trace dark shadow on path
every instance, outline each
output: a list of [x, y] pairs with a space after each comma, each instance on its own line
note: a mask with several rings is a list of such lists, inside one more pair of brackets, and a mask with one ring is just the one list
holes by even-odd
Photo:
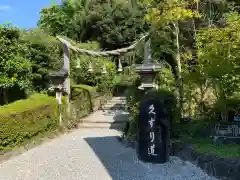
[[110, 110], [106, 111], [105, 110], [104, 115], [109, 116], [107, 115], [113, 116], [113, 120], [114, 120], [111, 124], [110, 129], [112, 129], [122, 131], [125, 126], [126, 122], [127, 122], [129, 117], [128, 113], [125, 113], [127, 112], [121, 110], [115, 111], [108, 111]]
[[113, 116], [113, 120], [114, 120], [111, 124], [110, 129], [112, 129], [122, 131], [125, 126], [125, 125], [128, 120], [129, 116], [127, 112], [126, 111], [125, 105], [122, 103], [115, 103], [117, 104], [113, 104], [115, 105], [109, 108], [107, 108], [103, 110], [103, 114], [106, 116]]
[[131, 149], [132, 148], [127, 148], [120, 144], [117, 139], [117, 136], [110, 136], [108, 137], [93, 137], [85, 138], [86, 141], [101, 161], [101, 162], [107, 170], [109, 174], [113, 180], [128, 180], [145, 179], [147, 175], [147, 171], [139, 163], [135, 150]]

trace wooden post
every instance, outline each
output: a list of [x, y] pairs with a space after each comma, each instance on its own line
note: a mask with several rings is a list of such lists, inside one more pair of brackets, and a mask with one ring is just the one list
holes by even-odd
[[59, 116], [59, 125], [62, 126], [63, 125], [62, 110], [62, 92], [60, 88], [60, 91], [56, 91], [56, 98], [58, 106]]
[[70, 74], [70, 54], [69, 49], [67, 44], [63, 43], [63, 54], [64, 52], [63, 57], [64, 62], [63, 65], [63, 69], [67, 71], [68, 75], [66, 79], [65, 78], [64, 87], [65, 92], [66, 90], [67, 96], [67, 112], [70, 113], [71, 111], [70, 97], [71, 95], [71, 87], [70, 76], [69, 78]]

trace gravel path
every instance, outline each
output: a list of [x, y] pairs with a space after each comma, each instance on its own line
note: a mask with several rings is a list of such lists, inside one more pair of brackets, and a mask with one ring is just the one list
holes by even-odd
[[[82, 128], [71, 133], [60, 137], [30, 150], [23, 154], [0, 164], [0, 180], [213, 180], [216, 178], [211, 178], [198, 168], [194, 166], [189, 162], [185, 162], [176, 157], [171, 157], [169, 163], [157, 165], [148, 164], [138, 161], [135, 150], [125, 147], [118, 142], [116, 136], [120, 135], [119, 131], [113, 129], [103, 128]], [[106, 112], [102, 114], [98, 112], [98, 118], [101, 119], [106, 116]], [[112, 118], [113, 120], [114, 113], [109, 113], [107, 118]]]

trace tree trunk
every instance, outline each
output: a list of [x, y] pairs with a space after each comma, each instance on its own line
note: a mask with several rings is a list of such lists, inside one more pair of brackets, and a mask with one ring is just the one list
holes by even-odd
[[7, 90], [9, 89], [4, 88], [2, 89], [3, 97], [4, 104], [8, 104], [9, 100], [8, 102], [8, 95]]
[[227, 122], [228, 120], [228, 115], [226, 101], [226, 97], [222, 87], [221, 88], [221, 84], [217, 83], [215, 85], [215, 89], [217, 93], [217, 97], [220, 104], [219, 103], [220, 107], [221, 115], [221, 120]]
[[220, 86], [220, 90], [219, 88], [221, 95], [220, 93], [221, 108], [221, 117], [224, 122], [227, 122], [228, 120], [228, 114], [227, 105], [226, 100], [227, 102], [226, 98], [227, 99], [224, 92]]
[[183, 118], [183, 106], [184, 90], [183, 86], [182, 71], [181, 62], [180, 51], [179, 34], [179, 27], [177, 22], [175, 23], [173, 23], [175, 30], [175, 37], [176, 53], [175, 60], [177, 65], [176, 68], [176, 82], [178, 91], [177, 96], [177, 108], [178, 108], [180, 115], [179, 113], [180, 122], [182, 122]]
[[224, 122], [227, 122], [228, 120], [228, 113], [226, 104], [223, 104], [222, 110], [221, 113], [221, 117]]

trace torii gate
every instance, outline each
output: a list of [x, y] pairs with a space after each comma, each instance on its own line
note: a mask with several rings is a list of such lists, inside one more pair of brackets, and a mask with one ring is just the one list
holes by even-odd
[[[67, 93], [68, 113], [71, 109], [70, 104], [70, 95], [71, 93], [69, 73], [70, 73], [70, 65], [69, 48], [78, 53], [96, 57], [103, 56], [110, 56], [115, 55], [120, 56], [129, 52], [136, 48], [136, 47], [141, 41], [145, 40], [144, 49], [144, 60], [143, 64], [135, 65], [135, 71], [141, 75], [141, 85], [137, 88], [144, 90], [145, 94], [142, 99], [140, 103], [140, 113], [138, 119], [138, 146], [137, 150], [138, 156], [142, 161], [158, 163], [164, 163], [168, 161], [169, 157], [169, 149], [168, 149], [170, 141], [169, 124], [170, 120], [168, 117], [167, 119], [169, 110], [161, 100], [154, 96], [154, 91], [147, 91], [158, 87], [154, 82], [154, 78], [157, 72], [162, 68], [162, 64], [154, 64], [152, 59], [150, 42], [149, 33], [141, 38], [136, 42], [128, 47], [111, 51], [96, 52], [78, 48], [73, 46], [70, 42], [58, 36], [57, 38], [63, 43], [64, 61], [63, 68], [68, 74], [67, 78], [64, 83], [64, 88]], [[120, 63], [120, 57], [119, 60]]]
[[[121, 56], [127, 53], [132, 51], [136, 48], [138, 44], [145, 40], [144, 53], [144, 63], [139, 65], [135, 66], [136, 71], [140, 73], [142, 77], [142, 83], [140, 87], [139, 88], [144, 90], [145, 89], [149, 89], [156, 87], [156, 86], [153, 82], [153, 76], [154, 72], [156, 72], [160, 70], [161, 66], [160, 64], [153, 64], [151, 53], [150, 38], [149, 39], [150, 34], [148, 33], [147, 33], [138, 40], [131, 45], [125, 48], [118, 49], [110, 51], [99, 51], [101, 52], [92, 51], [84, 49], [81, 49], [71, 44], [67, 38], [58, 36], [57, 37], [63, 45], [63, 70], [64, 70], [68, 73], [68, 77], [65, 80], [64, 85], [64, 89], [67, 94], [67, 101], [68, 111], [69, 113], [71, 108], [70, 105], [70, 95], [71, 93], [69, 73], [70, 75], [70, 49], [77, 53], [91, 56], [96, 57], [105, 56], [103, 57], [116, 56]], [[121, 67], [121, 61], [119, 57], [119, 64]]]

